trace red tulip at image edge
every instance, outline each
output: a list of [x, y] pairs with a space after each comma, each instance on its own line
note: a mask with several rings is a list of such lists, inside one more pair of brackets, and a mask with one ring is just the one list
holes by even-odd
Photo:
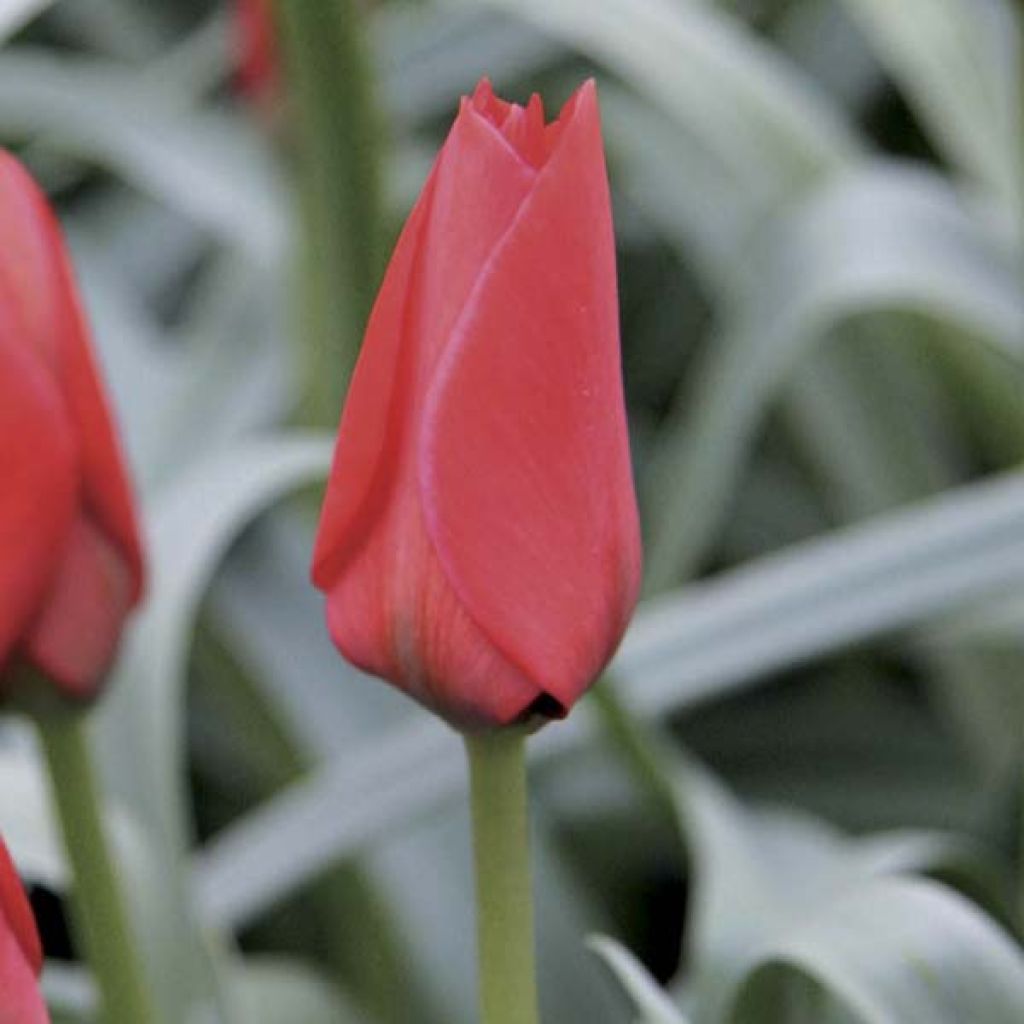
[[46, 1024], [49, 1018], [36, 980], [42, 968], [43, 955], [33, 915], [15, 868], [2, 839], [0, 839], [0, 1024]]
[[235, 0], [232, 25], [236, 58], [238, 88], [241, 93], [259, 103], [269, 101], [278, 90], [278, 58], [272, 7], [272, 0]]
[[535, 712], [556, 717], [565, 713], [596, 678], [618, 646], [639, 594], [641, 553], [621, 376], [614, 239], [595, 84], [587, 81], [547, 125], [539, 96], [523, 108], [497, 99], [485, 79], [460, 111], [398, 242], [372, 313], [344, 410], [314, 553], [313, 580], [327, 595], [327, 624], [337, 646], [352, 662], [398, 686], [461, 729], [507, 725]]
[[37, 670], [64, 696], [82, 700], [94, 695], [112, 660], [127, 613], [141, 597], [143, 570], [135, 513], [114, 428], [92, 356], [86, 327], [58, 226], [43, 195], [22, 166], [10, 155], [0, 150], [0, 390], [0, 654], [0, 702], [12, 696], [9, 685], [23, 666]]

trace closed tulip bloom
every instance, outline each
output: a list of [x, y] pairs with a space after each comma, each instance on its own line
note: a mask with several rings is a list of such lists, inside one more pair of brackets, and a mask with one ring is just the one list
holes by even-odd
[[341, 651], [355, 664], [391, 682], [462, 729], [492, 728], [539, 715], [561, 717], [593, 682], [618, 645], [639, 594], [641, 555], [621, 378], [613, 230], [595, 86], [586, 82], [549, 124], [536, 95], [525, 108], [497, 99], [485, 80], [462, 108], [397, 244], [376, 302], [343, 414], [314, 555], [314, 582], [326, 593], [328, 629]]
[[1, 838], [0, 840], [0, 1024], [45, 1024], [49, 1019], [38, 985], [37, 979], [42, 967], [43, 957], [40, 942], [32, 912], [12, 861]]
[[237, 63], [237, 83], [241, 92], [256, 102], [265, 103], [271, 101], [278, 90], [279, 65], [272, 6], [272, 0], [234, 0], [234, 17], [233, 24]]
[[93, 696], [113, 657], [126, 615], [141, 595], [142, 560], [133, 506], [113, 426], [90, 350], [89, 340], [58, 226], [40, 191], [16, 159], [0, 150], [0, 395], [0, 651], [0, 700], [16, 697], [27, 667], [33, 678], [44, 677], [64, 696], [81, 699]]

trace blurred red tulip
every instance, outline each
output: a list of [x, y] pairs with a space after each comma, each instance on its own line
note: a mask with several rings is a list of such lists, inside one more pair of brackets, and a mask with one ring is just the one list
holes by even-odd
[[237, 79], [240, 92], [258, 102], [267, 102], [276, 94], [278, 81], [278, 58], [273, 17], [272, 0], [236, 0], [234, 11], [234, 26], [237, 63]]
[[36, 980], [42, 968], [43, 955], [33, 915], [13, 863], [1, 838], [0, 841], [0, 1024], [46, 1024], [49, 1018]]
[[114, 654], [125, 616], [141, 595], [143, 568], [134, 510], [113, 426], [90, 350], [88, 336], [59, 229], [42, 193], [16, 159], [0, 150], [0, 408], [0, 605], [0, 696], [8, 698], [19, 668], [29, 666], [48, 678], [65, 697], [86, 698], [94, 694]]
[[593, 682], [620, 642], [639, 593], [641, 555], [621, 380], [614, 240], [595, 86], [585, 83], [549, 125], [536, 95], [525, 108], [501, 101], [485, 80], [462, 108], [397, 245], [373, 311], [343, 415], [315, 551], [314, 583], [327, 593], [328, 628], [340, 649], [353, 663], [394, 683], [461, 729], [487, 728], [539, 715], [562, 716]]

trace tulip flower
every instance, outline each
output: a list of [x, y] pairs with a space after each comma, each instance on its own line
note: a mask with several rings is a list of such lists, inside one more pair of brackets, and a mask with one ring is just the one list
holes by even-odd
[[278, 57], [273, 17], [272, 0], [235, 0], [233, 25], [237, 62], [237, 83], [241, 93], [258, 103], [266, 103], [276, 94], [278, 85]]
[[26, 667], [34, 678], [45, 677], [61, 695], [79, 700], [93, 696], [113, 657], [127, 612], [139, 600], [142, 584], [142, 560], [133, 505], [111, 419], [90, 350], [89, 339], [58, 226], [41, 192], [16, 159], [0, 150], [0, 395], [0, 680], [0, 699], [16, 696]]
[[2, 839], [0, 839], [0, 1024], [45, 1024], [49, 1019], [38, 985], [37, 979], [42, 967], [43, 954], [33, 915], [15, 868]]
[[[142, 595], [143, 563], [134, 508], [114, 427], [90, 348], [89, 337], [58, 226], [41, 191], [14, 158], [0, 150], [0, 423], [0, 670], [0, 696], [42, 711], [52, 693], [79, 703], [95, 695], [114, 656], [126, 616]], [[145, 982], [106, 837], [93, 764], [80, 714], [39, 714], [37, 720], [69, 861], [74, 871], [75, 919], [97, 980], [103, 1019], [115, 1024], [148, 1024], [152, 1019]], [[24, 914], [12, 910], [9, 881], [0, 892], [4, 913], [26, 951]], [[6, 987], [0, 984], [0, 1023], [44, 1020], [46, 1016], [3, 1016]]]
[[464, 731], [566, 714], [614, 654], [638, 597], [641, 557], [621, 376], [613, 231], [595, 85], [586, 82], [549, 124], [537, 95], [524, 108], [498, 99], [485, 79], [462, 107], [394, 251], [371, 316], [344, 410], [314, 554], [314, 582], [326, 593], [328, 627], [337, 646], [354, 664], [393, 683]]

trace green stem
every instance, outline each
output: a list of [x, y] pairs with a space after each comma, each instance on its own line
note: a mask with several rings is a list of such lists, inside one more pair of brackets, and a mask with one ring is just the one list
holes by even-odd
[[39, 730], [49, 769], [52, 791], [73, 876], [72, 897], [75, 929], [92, 968], [100, 995], [104, 1024], [150, 1024], [155, 1020], [138, 952], [132, 934], [102, 818], [99, 791], [88, 744], [85, 720], [78, 715], [39, 722]]
[[1020, 886], [1018, 892], [1018, 934], [1024, 935], [1024, 755], [1022, 755], [1019, 762], [1021, 774], [1019, 781], [1020, 788], [1018, 799], [1020, 805], [1018, 809], [1018, 837], [1017, 860]]
[[357, 0], [276, 0], [275, 12], [285, 59], [285, 90], [298, 163], [297, 178], [303, 220], [304, 246], [301, 275], [303, 325], [308, 359], [303, 419], [310, 425], [334, 427], [385, 260], [382, 207], [382, 133], [367, 42], [366, 19]]
[[467, 736], [465, 740], [469, 760], [476, 882], [481, 1024], [536, 1024], [538, 1019], [531, 876], [530, 870], [525, 753], [526, 731], [510, 730]]

